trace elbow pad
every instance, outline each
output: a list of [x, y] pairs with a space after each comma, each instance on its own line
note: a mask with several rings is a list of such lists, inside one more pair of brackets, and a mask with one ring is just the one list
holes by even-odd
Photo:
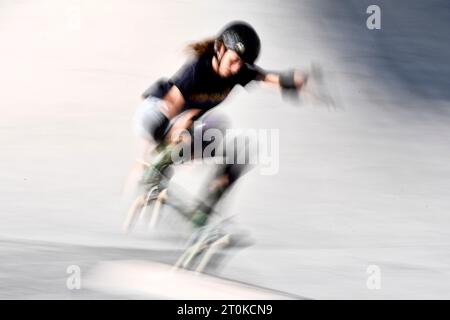
[[151, 96], [162, 96], [162, 95], [158, 93], [164, 93], [168, 91], [170, 89], [171, 85], [168, 83], [168, 79], [164, 78], [161, 78], [144, 91], [141, 96], [142, 99], [145, 99]]

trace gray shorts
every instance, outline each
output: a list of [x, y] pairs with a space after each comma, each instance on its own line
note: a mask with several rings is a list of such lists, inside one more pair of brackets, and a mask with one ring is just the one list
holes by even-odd
[[135, 112], [133, 119], [133, 128], [136, 135], [143, 138], [147, 139], [154, 140], [151, 134], [155, 125], [155, 120], [160, 112], [161, 108], [165, 108], [165, 102], [161, 99], [153, 96], [149, 96], [141, 103]]

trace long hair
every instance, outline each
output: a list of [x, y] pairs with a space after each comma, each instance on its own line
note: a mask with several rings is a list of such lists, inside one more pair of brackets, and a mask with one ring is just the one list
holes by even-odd
[[215, 38], [206, 38], [206, 39], [188, 44], [186, 47], [186, 52], [193, 55], [197, 57], [201, 56], [205, 54], [214, 54], [215, 50], [214, 48], [215, 42]]

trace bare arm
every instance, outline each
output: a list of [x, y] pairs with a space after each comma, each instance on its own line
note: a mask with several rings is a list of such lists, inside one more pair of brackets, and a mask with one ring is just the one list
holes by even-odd
[[193, 118], [198, 115], [201, 111], [201, 109], [189, 109], [181, 114], [176, 120], [173, 125], [169, 131], [167, 135], [167, 138], [169, 142], [179, 142], [182, 137], [180, 134], [181, 133], [191, 127], [191, 126], [193, 122]]

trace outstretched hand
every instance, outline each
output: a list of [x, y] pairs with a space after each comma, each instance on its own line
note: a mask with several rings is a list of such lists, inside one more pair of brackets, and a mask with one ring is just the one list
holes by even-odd
[[307, 73], [307, 80], [302, 88], [300, 92], [300, 96], [304, 102], [307, 102], [315, 106], [324, 106], [330, 109], [338, 109], [335, 99], [332, 94], [323, 70], [322, 67], [316, 64], [311, 64], [309, 71]]
[[309, 70], [293, 70], [293, 77], [296, 89], [288, 90], [283, 90], [282, 93], [283, 98], [292, 102], [304, 104], [305, 103], [320, 107], [324, 106], [329, 109], [337, 109], [337, 105], [330, 91], [329, 87], [326, 83], [326, 81], [322, 67], [316, 64], [311, 64]]

